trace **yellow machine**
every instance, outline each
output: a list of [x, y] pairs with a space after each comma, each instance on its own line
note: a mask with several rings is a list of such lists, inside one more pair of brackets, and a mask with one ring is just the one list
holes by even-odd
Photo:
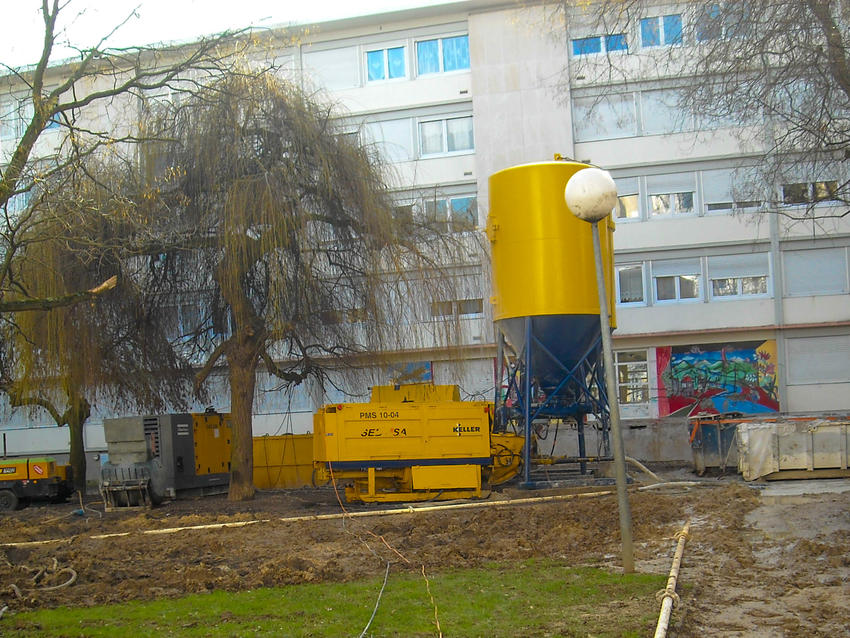
[[128, 507], [149, 507], [167, 498], [175, 499], [180, 495], [200, 495], [226, 492], [229, 485], [232, 429], [229, 415], [209, 410], [204, 413], [158, 415], [129, 417], [103, 420], [109, 460], [101, 467], [100, 490], [108, 511]]
[[375, 386], [370, 403], [325, 405], [314, 416], [314, 472], [317, 483], [332, 480], [346, 484], [346, 499], [370, 502], [440, 500], [486, 496], [483, 478], [490, 486], [509, 480], [517, 473], [523, 438], [509, 434], [491, 434], [492, 405], [486, 402], [460, 402], [458, 387], [413, 384], [404, 386]]
[[25, 505], [32, 499], [45, 499], [55, 502], [65, 501], [74, 491], [71, 468], [69, 465], [57, 464], [53, 458], [42, 457], [38, 458], [0, 458], [0, 511], [17, 509]]

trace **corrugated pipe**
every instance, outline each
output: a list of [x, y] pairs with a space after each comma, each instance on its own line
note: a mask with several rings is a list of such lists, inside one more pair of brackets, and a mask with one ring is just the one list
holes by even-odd
[[689, 535], [690, 522], [688, 522], [681, 531], [677, 533], [676, 537], [678, 541], [666, 588], [657, 593], [656, 598], [660, 600], [662, 604], [658, 622], [654, 636], [654, 638], [665, 638], [669, 623], [673, 607], [679, 603], [679, 597], [676, 591], [677, 580], [685, 544]]

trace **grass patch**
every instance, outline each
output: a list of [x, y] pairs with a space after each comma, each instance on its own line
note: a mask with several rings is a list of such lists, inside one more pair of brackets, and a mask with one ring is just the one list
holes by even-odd
[[[430, 588], [437, 606], [440, 626], [445, 636], [528, 637], [536, 636], [599, 637], [643, 636], [652, 628], [659, 609], [653, 594], [665, 584], [665, 576], [640, 574], [620, 575], [593, 568], [571, 568], [550, 560], [533, 560], [520, 563], [495, 565], [429, 574]], [[348, 583], [307, 584], [235, 593], [217, 592], [149, 602], [136, 602], [87, 608], [62, 608], [20, 613], [0, 619], [0, 631], [13, 629], [16, 636], [100, 637], [157, 635], [179, 637], [222, 636], [279, 636], [312, 637], [358, 636], [368, 622], [383, 581], [383, 577]], [[436, 636], [433, 607], [422, 575], [391, 572], [379, 608], [367, 636]]]

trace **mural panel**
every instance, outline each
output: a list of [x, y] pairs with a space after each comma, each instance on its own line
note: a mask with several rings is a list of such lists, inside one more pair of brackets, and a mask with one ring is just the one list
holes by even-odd
[[656, 348], [660, 416], [710, 414], [734, 412], [752, 414], [778, 411], [776, 367], [776, 340], [757, 341], [662, 347]]

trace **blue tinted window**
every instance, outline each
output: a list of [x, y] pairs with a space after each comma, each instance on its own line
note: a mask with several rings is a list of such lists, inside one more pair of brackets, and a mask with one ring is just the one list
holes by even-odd
[[442, 39], [443, 49], [443, 71], [452, 71], [470, 68], [468, 35]]
[[572, 40], [573, 46], [573, 55], [578, 56], [588, 54], [601, 53], [601, 38], [597, 36], [591, 37], [576, 39]]
[[698, 19], [696, 27], [696, 37], [697, 41], [705, 41], [720, 38], [722, 33], [722, 25], [720, 17], [720, 8], [718, 4], [713, 4], [706, 7], [701, 17]]
[[451, 216], [456, 230], [461, 230], [475, 227], [476, 223], [476, 197], [458, 197], [451, 200]]
[[404, 47], [393, 48], [387, 49], [388, 69], [388, 76], [390, 79], [406, 77], [405, 60]]
[[628, 49], [627, 42], [625, 34], [613, 34], [605, 37], [606, 51], [627, 51]]
[[419, 74], [437, 73], [440, 71], [439, 64], [439, 44], [438, 40], [429, 40], [425, 41], [417, 42], [416, 46], [417, 50], [417, 65]]
[[367, 76], [369, 81], [373, 81], [386, 79], [384, 61], [384, 50], [379, 50], [377, 51], [371, 51], [367, 52]]
[[660, 46], [661, 42], [661, 37], [658, 18], [646, 18], [641, 20], [641, 42], [643, 47], [656, 46]]
[[668, 15], [663, 17], [664, 38], [665, 44], [669, 45], [682, 43], [682, 20], [681, 15], [676, 14], [674, 15]]

